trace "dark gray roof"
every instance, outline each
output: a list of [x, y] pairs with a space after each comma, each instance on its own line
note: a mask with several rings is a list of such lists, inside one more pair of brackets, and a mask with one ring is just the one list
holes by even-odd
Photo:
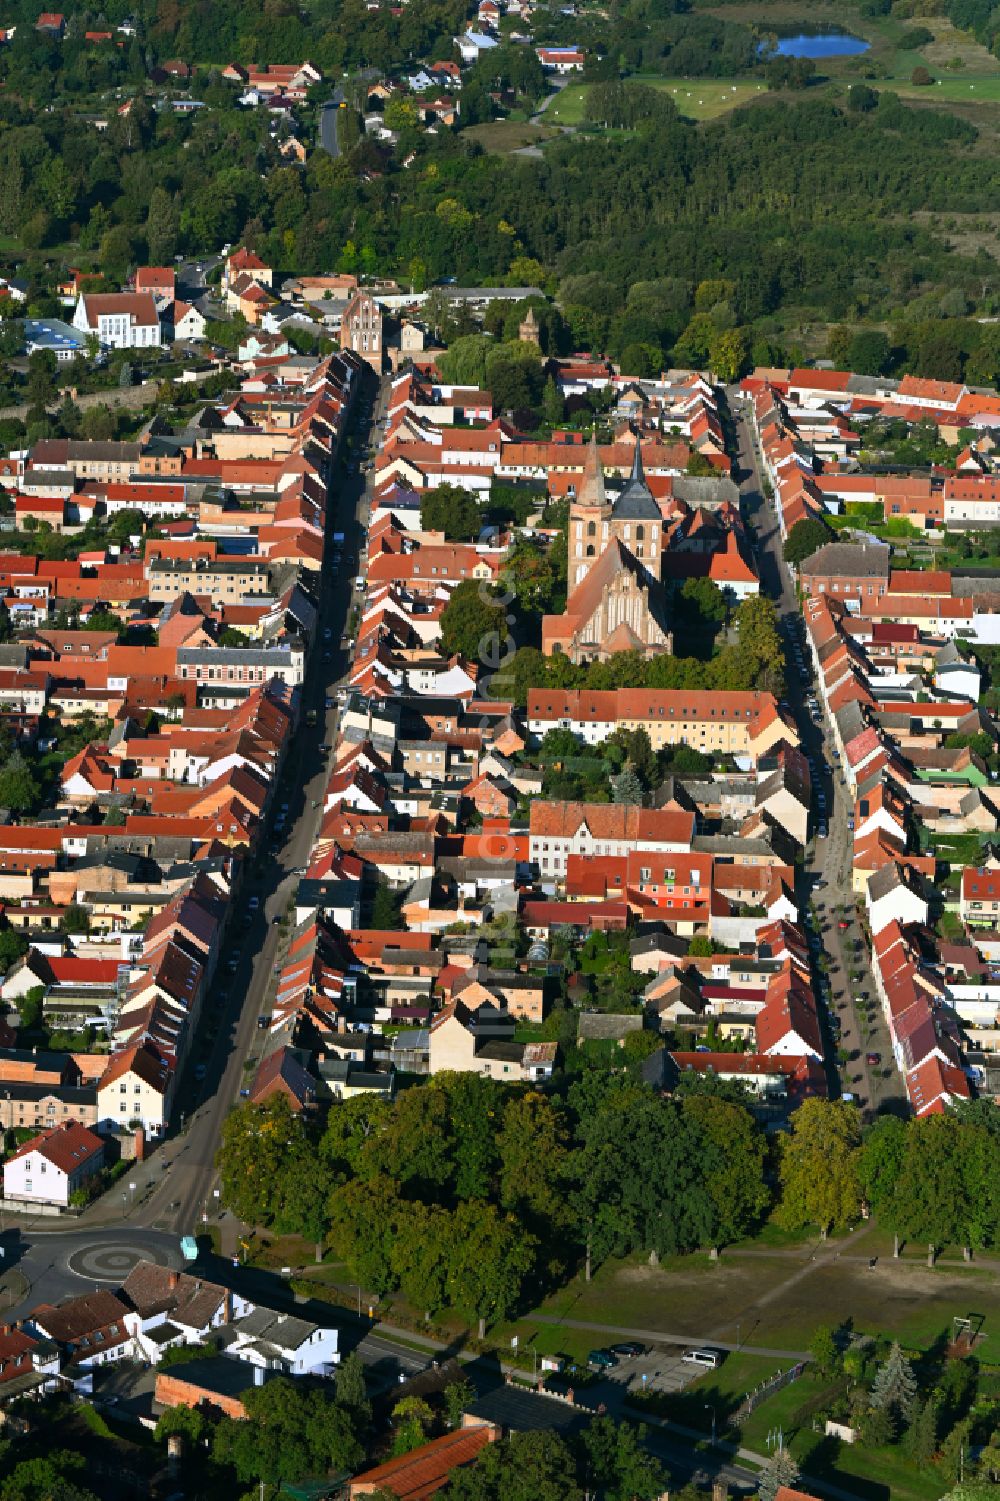
[[176, 1364], [170, 1368], [169, 1374], [172, 1379], [188, 1383], [210, 1393], [237, 1398], [256, 1385], [275, 1379], [281, 1372], [255, 1367], [241, 1360], [219, 1355]]
[[477, 1056], [503, 1062], [522, 1063], [525, 1049], [525, 1043], [495, 1039], [490, 1039], [477, 1048]]
[[820, 575], [853, 578], [878, 578], [887, 580], [889, 571], [890, 547], [884, 544], [832, 542], [823, 545], [801, 564], [802, 575]]
[[27, 1103], [37, 1103], [49, 1097], [55, 1098], [67, 1106], [74, 1106], [80, 1111], [91, 1108], [96, 1109], [97, 1103], [97, 1091], [95, 1087], [73, 1086], [58, 1084], [30, 1084], [12, 1081], [0, 1084], [0, 1097], [7, 1101], [23, 1101]]
[[351, 878], [328, 878], [322, 879], [304, 878], [299, 881], [296, 896], [297, 902], [302, 905], [311, 905], [326, 906], [338, 904], [343, 905], [351, 905], [360, 900], [361, 884], [359, 880]]
[[[288, 665], [293, 654], [289, 646], [282, 646], [264, 650], [249, 648], [179, 648], [177, 655], [179, 665], [235, 665], [240, 664], [267, 667], [271, 665]], [[209, 682], [208, 687], [223, 687], [221, 682], [214, 685]]]
[[615, 520], [654, 521], [661, 521], [661, 514], [645, 480], [642, 463], [640, 442], [637, 437], [631, 474], [625, 486], [612, 506], [612, 515]]
[[868, 883], [868, 891], [871, 901], [877, 901], [900, 886], [908, 887], [913, 890], [911, 883], [904, 878], [903, 869], [894, 862], [890, 862], [883, 866], [872, 875]]
[[464, 1410], [469, 1415], [498, 1426], [506, 1433], [547, 1430], [556, 1430], [564, 1433], [578, 1431], [590, 1422], [591, 1414], [587, 1411], [546, 1395], [528, 1390], [513, 1384], [498, 1386], [476, 1400]]
[[974, 664], [968, 663], [962, 655], [953, 639], [949, 639], [939, 651], [935, 659], [935, 669], [955, 664], [959, 664], [964, 667], [970, 667]]

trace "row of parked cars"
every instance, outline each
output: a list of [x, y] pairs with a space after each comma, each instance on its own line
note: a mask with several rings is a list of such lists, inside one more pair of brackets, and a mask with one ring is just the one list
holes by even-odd
[[[608, 1347], [591, 1350], [587, 1358], [587, 1364], [590, 1369], [597, 1371], [604, 1371], [616, 1368], [620, 1360], [633, 1358], [646, 1354], [646, 1347], [637, 1342], [628, 1341], [617, 1343]], [[721, 1364], [725, 1352], [707, 1348], [687, 1350], [681, 1357], [683, 1363], [699, 1366], [703, 1369], [715, 1369]]]

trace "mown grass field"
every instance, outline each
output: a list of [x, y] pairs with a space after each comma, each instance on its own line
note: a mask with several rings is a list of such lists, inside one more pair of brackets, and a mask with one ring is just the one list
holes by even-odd
[[523, 121], [501, 119], [472, 126], [463, 132], [463, 136], [476, 141], [490, 154], [508, 154], [529, 146], [539, 146], [557, 133], [551, 127]]
[[[762, 95], [767, 91], [760, 80], [730, 79], [690, 79], [644, 76], [634, 79], [671, 95], [681, 115], [696, 120], [714, 119]], [[552, 124], [578, 126], [584, 123], [584, 103], [590, 84], [570, 84], [554, 99], [545, 111], [545, 119]]]

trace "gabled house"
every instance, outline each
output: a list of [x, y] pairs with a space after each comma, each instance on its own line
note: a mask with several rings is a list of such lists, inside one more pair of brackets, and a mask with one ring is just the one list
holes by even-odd
[[175, 301], [175, 273], [173, 267], [141, 267], [136, 270], [134, 281], [134, 292], [141, 294], [150, 293], [159, 311]]
[[870, 927], [873, 935], [877, 935], [892, 922], [926, 924], [929, 916], [929, 904], [923, 893], [922, 884], [912, 870], [898, 862], [894, 861], [883, 866], [869, 879], [866, 897]]
[[261, 1369], [296, 1377], [309, 1376], [321, 1378], [333, 1375], [340, 1360], [338, 1330], [333, 1327], [325, 1327], [308, 1320], [262, 1307], [258, 1307], [227, 1324], [219, 1340], [227, 1355]]
[[159, 1135], [167, 1124], [176, 1081], [174, 1068], [169, 1056], [151, 1042], [137, 1041], [113, 1056], [98, 1086], [98, 1108], [100, 1120], [121, 1128], [130, 1128], [139, 1122], [150, 1135]]
[[87, 1374], [76, 1384], [89, 1391], [92, 1378], [89, 1373], [94, 1366], [111, 1364], [128, 1356], [134, 1347], [130, 1308], [119, 1297], [107, 1290], [98, 1290], [65, 1301], [59, 1305], [39, 1304], [31, 1312], [26, 1321], [28, 1332], [52, 1340], [61, 1349], [64, 1359], [79, 1371]]
[[68, 1207], [73, 1194], [103, 1169], [106, 1143], [95, 1132], [75, 1121], [69, 1121], [44, 1131], [25, 1142], [3, 1163], [3, 1191], [5, 1199], [30, 1204], [55, 1205], [62, 1208]]
[[156, 301], [149, 292], [106, 294], [85, 293], [81, 295], [74, 315], [73, 326], [85, 335], [96, 337], [102, 346], [122, 349], [157, 347], [161, 345], [161, 329]]
[[182, 1345], [200, 1343], [235, 1319], [253, 1311], [254, 1305], [240, 1295], [222, 1286], [150, 1261], [141, 1261], [130, 1271], [121, 1288], [121, 1297], [133, 1311], [131, 1322], [137, 1355], [154, 1365], [158, 1364], [165, 1350]]
[[472, 1011], [461, 1001], [454, 1001], [432, 1019], [430, 1030], [430, 1074], [444, 1071], [473, 1072], [508, 1083], [539, 1082], [551, 1077], [557, 1050], [555, 1042], [524, 1043], [513, 1040], [514, 1022], [507, 1012], [498, 1012], [490, 1005]]

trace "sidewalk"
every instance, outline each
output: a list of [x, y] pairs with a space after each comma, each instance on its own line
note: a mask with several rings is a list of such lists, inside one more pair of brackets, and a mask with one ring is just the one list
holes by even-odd
[[525, 1321], [596, 1333], [651, 1343], [669, 1343], [687, 1347], [706, 1341], [723, 1350], [779, 1359], [798, 1361], [809, 1358], [807, 1351], [757, 1346], [720, 1340], [709, 1334], [676, 1334], [658, 1330], [603, 1324], [550, 1315], [539, 1315], [533, 1314]]

